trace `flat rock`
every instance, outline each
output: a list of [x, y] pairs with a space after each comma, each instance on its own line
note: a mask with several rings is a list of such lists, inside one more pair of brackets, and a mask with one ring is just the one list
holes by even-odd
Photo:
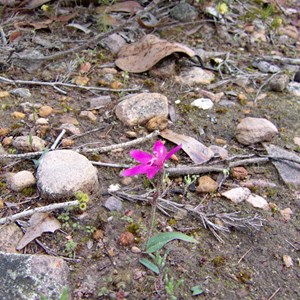
[[13, 299], [24, 300], [34, 300], [41, 299], [42, 294], [47, 299], [59, 299], [63, 291], [68, 285], [69, 268], [62, 258], [45, 255], [30, 255], [6, 253], [0, 252], [0, 267], [1, 281], [0, 290], [1, 300], [9, 300]]
[[8, 253], [18, 253], [17, 249], [16, 251], [16, 246], [18, 245], [19, 241], [23, 236], [24, 235], [20, 227], [18, 226], [14, 223], [12, 223], [2, 227], [0, 231], [0, 251]]
[[89, 102], [90, 109], [98, 109], [103, 107], [108, 104], [112, 102], [111, 96], [98, 96], [100, 97], [96, 97], [88, 99], [88, 104]]
[[281, 157], [298, 161], [298, 163], [289, 161], [287, 160], [280, 160], [282, 161], [276, 160], [272, 160], [273, 165], [275, 166], [280, 176], [284, 182], [284, 183], [289, 185], [289, 184], [297, 186], [300, 186], [300, 157], [294, 153], [283, 149], [277, 146], [270, 144], [264, 144], [264, 146], [268, 154], [268, 155], [276, 157]]
[[236, 129], [236, 138], [240, 143], [245, 145], [249, 145], [261, 142], [268, 142], [272, 141], [274, 137], [278, 132], [278, 131], [275, 125], [266, 119], [262, 118], [247, 117], [242, 120], [238, 125]]
[[230, 200], [236, 204], [241, 202], [247, 199], [251, 195], [251, 191], [247, 188], [241, 187], [237, 187], [239, 188], [235, 188], [222, 193], [222, 197], [223, 196]]
[[177, 76], [175, 78], [176, 81], [183, 85], [187, 85], [192, 86], [201, 84], [205, 85], [209, 84], [215, 79], [215, 75], [210, 71], [204, 70], [198, 67], [193, 67], [186, 70], [184, 70]]
[[76, 152], [69, 150], [55, 150], [57, 151], [48, 152], [43, 158], [37, 170], [37, 185], [42, 197], [52, 199], [54, 200], [65, 199], [73, 196], [75, 192], [80, 191], [88, 193], [96, 192], [99, 188], [99, 184], [97, 174], [97, 170], [86, 157]]
[[109, 197], [106, 201], [105, 200], [104, 207], [110, 211], [121, 211], [122, 209], [122, 201], [117, 198], [113, 196]]
[[204, 110], [208, 110], [213, 108], [214, 104], [212, 100], [208, 98], [201, 98], [194, 100], [191, 104], [191, 106], [195, 106], [196, 107]]
[[254, 207], [263, 209], [264, 210], [269, 210], [269, 205], [267, 201], [262, 197], [258, 195], [254, 194], [252, 194], [245, 200], [249, 203]]
[[115, 113], [119, 120], [120, 120], [126, 125], [131, 126], [138, 125], [142, 125], [154, 117], [168, 117], [168, 99], [164, 95], [157, 93], [141, 93], [124, 97], [123, 99], [116, 107]]
[[8, 178], [7, 182], [10, 187], [12, 190], [17, 192], [21, 191], [25, 188], [33, 186], [36, 184], [36, 180], [33, 174], [29, 171], [24, 170], [19, 172], [18, 172], [8, 177]]
[[22, 136], [16, 137], [13, 141], [13, 147], [14, 147], [18, 150], [25, 152], [28, 152], [41, 151], [45, 149], [46, 142], [37, 136], [31, 136], [27, 135], [29, 136]]

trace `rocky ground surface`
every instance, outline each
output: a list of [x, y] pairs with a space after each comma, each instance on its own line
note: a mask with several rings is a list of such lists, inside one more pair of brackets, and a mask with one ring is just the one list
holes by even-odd
[[[0, 5], [1, 22], [0, 27], [0, 258], [2, 284], [0, 292], [5, 299], [65, 299], [300, 299], [300, 218], [300, 120], [300, 43], [299, 22], [300, 6], [298, 1], [138, 1], [2, 1]], [[175, 237], [150, 256], [146, 244], [149, 237], [152, 198], [155, 194], [156, 177], [151, 181], [144, 175], [121, 177], [121, 171], [136, 164], [130, 155], [130, 150], [137, 149], [151, 153], [156, 140], [163, 141], [168, 150], [181, 143], [182, 148], [167, 161], [153, 234], [173, 232]], [[194, 238], [199, 243], [189, 243], [175, 236], [179, 232]]]

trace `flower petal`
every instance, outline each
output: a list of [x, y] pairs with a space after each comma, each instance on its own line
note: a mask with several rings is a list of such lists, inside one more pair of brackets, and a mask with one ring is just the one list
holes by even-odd
[[123, 176], [134, 176], [140, 174], [147, 174], [148, 170], [149, 170], [149, 166], [145, 165], [141, 164], [143, 165], [138, 165], [128, 169], [126, 169], [120, 174]]
[[182, 148], [182, 144], [179, 145], [170, 150], [167, 154], [165, 158], [165, 161], [169, 159], [171, 156]]
[[161, 167], [157, 166], [153, 165], [155, 166], [152, 166], [148, 167], [148, 169], [146, 173], [147, 177], [150, 179], [152, 179], [156, 174], [157, 173], [162, 169]]
[[167, 154], [167, 150], [164, 144], [159, 140], [154, 144], [153, 149], [153, 153], [157, 158], [159, 160], [159, 164], [163, 164], [165, 159], [165, 157]]
[[137, 161], [143, 164], [147, 164], [152, 158], [152, 155], [147, 152], [146, 152], [139, 150], [132, 150], [130, 153], [131, 156]]

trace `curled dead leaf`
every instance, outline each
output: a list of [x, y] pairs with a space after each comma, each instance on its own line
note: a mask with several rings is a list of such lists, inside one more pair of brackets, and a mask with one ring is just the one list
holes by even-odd
[[161, 131], [160, 135], [164, 138], [178, 145], [182, 143], [182, 150], [192, 159], [194, 163], [199, 164], [203, 163], [211, 159], [214, 155], [213, 151], [195, 139], [191, 137], [184, 135], [178, 134], [168, 129], [164, 129], [166, 130]]
[[32, 241], [38, 237], [42, 235], [42, 233], [47, 232], [55, 232], [56, 230], [61, 228], [60, 222], [58, 220], [51, 216], [47, 213], [34, 213], [29, 220], [29, 226], [27, 229], [25, 234], [19, 242], [16, 248], [17, 250], [21, 250], [23, 248]]
[[129, 72], [135, 73], [139, 73], [147, 71], [153, 67], [157, 63], [162, 59], [176, 52], [183, 53], [190, 57], [194, 57], [196, 55], [194, 51], [188, 47], [182, 44], [178, 43], [173, 43], [159, 38], [154, 35], [149, 34], [144, 37], [139, 41], [135, 43], [128, 45], [123, 46], [119, 52], [118, 58], [115, 62], [118, 67], [123, 70]]

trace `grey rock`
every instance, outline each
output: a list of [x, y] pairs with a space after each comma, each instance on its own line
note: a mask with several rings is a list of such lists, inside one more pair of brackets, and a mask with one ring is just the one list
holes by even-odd
[[76, 152], [69, 150], [56, 150], [45, 154], [38, 168], [36, 177], [37, 179], [37, 185], [42, 197], [55, 200], [64, 199], [64, 200], [68, 197], [72, 197], [76, 191], [80, 191], [88, 193], [95, 193], [99, 188], [99, 184], [97, 174], [97, 170], [86, 157]]
[[40, 138], [36, 136], [19, 136], [14, 139], [12, 145], [13, 143], [13, 147], [14, 147], [18, 150], [26, 152], [37, 151], [41, 151], [45, 149], [46, 142]]
[[207, 110], [212, 109], [214, 105], [213, 101], [207, 98], [198, 98], [200, 99], [195, 99], [191, 104], [191, 106], [194, 106], [200, 109]]
[[232, 107], [236, 105], [237, 104], [233, 101], [227, 100], [228, 99], [224, 99], [222, 100], [218, 103], [220, 106], [227, 107]]
[[72, 134], [73, 135], [77, 135], [81, 134], [81, 133], [80, 129], [73, 124], [69, 123], [65, 123], [61, 125], [58, 129], [59, 130], [63, 130], [64, 128], [67, 132]]
[[109, 50], [113, 53], [115, 54], [119, 52], [122, 47], [126, 44], [126, 42], [123, 37], [116, 33], [114, 33], [107, 37], [102, 40], [102, 44], [105, 48]]
[[283, 91], [287, 86], [290, 80], [288, 75], [284, 74], [282, 75], [278, 75], [273, 77], [270, 82], [270, 89], [274, 91], [279, 92]]
[[49, 299], [59, 299], [64, 289], [68, 287], [68, 280], [69, 272], [67, 264], [60, 258], [44, 255], [9, 254], [0, 252], [0, 269], [1, 281], [0, 290], [1, 300], [9, 300], [13, 299], [24, 300], [34, 300], [41, 299], [42, 295]]
[[88, 102], [90, 107], [88, 108], [93, 109], [98, 109], [103, 107], [112, 102], [112, 100], [110, 96], [99, 96], [101, 97], [97, 97], [89, 99]]
[[198, 13], [196, 9], [188, 3], [183, 2], [178, 4], [173, 8], [171, 9], [170, 13], [171, 17], [175, 19], [183, 22], [187, 22], [195, 19], [198, 17]]
[[278, 131], [275, 125], [266, 119], [262, 118], [257, 118], [247, 117], [242, 120], [238, 125], [236, 129], [236, 138], [241, 144], [248, 145], [261, 142], [268, 142], [272, 141], [275, 136], [278, 132]]
[[117, 198], [113, 196], [109, 197], [106, 201], [105, 200], [104, 207], [110, 211], [121, 211], [122, 209], [122, 201]]
[[22, 68], [28, 72], [30, 73], [35, 71], [40, 68], [43, 62], [43, 60], [39, 60], [39, 59], [44, 57], [44, 55], [40, 52], [36, 50], [31, 49], [27, 49], [23, 51], [18, 53], [14, 53], [12, 56], [12, 63], [16, 66]]
[[252, 64], [255, 66], [253, 67], [257, 67], [256, 68], [263, 73], [268, 73], [269, 71], [270, 66], [271, 64], [265, 61], [261, 61], [257, 63]]
[[198, 67], [191, 67], [193, 68], [186, 69], [182, 71], [179, 75], [175, 77], [175, 81], [176, 81], [183, 85], [187, 85], [192, 86], [201, 84], [205, 85], [209, 84], [215, 79], [215, 75], [210, 71], [204, 70]]
[[39, 109], [42, 105], [39, 103], [23, 102], [25, 103], [21, 103], [20, 106], [22, 109], [24, 113], [28, 113], [33, 111]]
[[36, 180], [34, 176], [31, 172], [24, 170], [9, 176], [7, 182], [10, 187], [12, 190], [17, 192], [21, 191], [25, 188], [33, 186], [36, 184]]
[[119, 120], [120, 120], [126, 125], [131, 126], [138, 125], [142, 125], [154, 117], [168, 117], [168, 99], [164, 95], [157, 93], [142, 93], [124, 97], [123, 99], [116, 107], [115, 113]]
[[30, 98], [32, 96], [29, 89], [25, 88], [17, 88], [13, 90], [12, 89], [11, 93], [20, 97], [25, 98]]
[[271, 65], [269, 68], [269, 72], [272, 73], [276, 73], [282, 70], [277, 66], [275, 65]]
[[298, 82], [297, 82], [293, 81], [295, 82], [290, 82], [287, 87], [288, 91], [292, 94], [297, 97], [300, 97], [300, 83]]
[[263, 73], [276, 73], [280, 71], [281, 70], [278, 66], [274, 65], [271, 64], [265, 61], [262, 61], [258, 62], [254, 62], [252, 65], [258, 69]]
[[88, 119], [93, 122], [96, 122], [97, 121], [97, 117], [93, 112], [89, 111], [81, 111], [79, 115], [80, 118], [84, 119]]
[[268, 155], [276, 157], [282, 157], [293, 160], [297, 161], [298, 163], [290, 161], [284, 160], [280, 161], [272, 160], [272, 162], [278, 171], [279, 174], [285, 184], [290, 184], [296, 186], [300, 186], [300, 157], [294, 153], [283, 149], [277, 146], [270, 144], [264, 144], [264, 146], [268, 154]]

